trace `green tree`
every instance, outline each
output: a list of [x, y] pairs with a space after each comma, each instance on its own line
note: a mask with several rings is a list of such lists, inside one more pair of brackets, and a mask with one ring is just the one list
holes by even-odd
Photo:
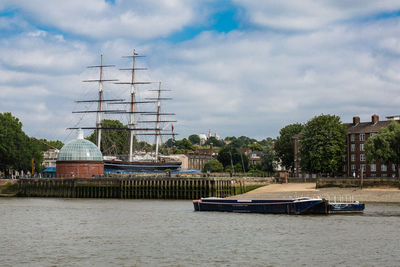
[[39, 139], [33, 138], [32, 142], [36, 142], [39, 147], [41, 151], [46, 151], [53, 148], [60, 149], [64, 146], [64, 143], [58, 140], [54, 141], [45, 139]]
[[254, 143], [247, 145], [249, 146], [247, 147], [253, 151], [263, 151], [264, 147], [259, 143], [258, 142], [254, 142]]
[[272, 146], [274, 145], [276, 140], [272, 139], [274, 138], [268, 137], [260, 141], [257, 142], [264, 147], [272, 145]]
[[[232, 159], [233, 165], [239, 164], [244, 165], [246, 172], [248, 169], [249, 161], [247, 156], [243, 153], [241, 153], [235, 148], [231, 146], [224, 146], [219, 152], [217, 158], [218, 161], [221, 162], [225, 169], [228, 165], [230, 168], [231, 164], [231, 156], [232, 154]], [[243, 163], [242, 161], [243, 158]]]
[[22, 129], [22, 124], [17, 117], [13, 117], [11, 113], [0, 113], [0, 168], [4, 173], [8, 174], [9, 169], [13, 169], [21, 171], [30, 171], [32, 167], [32, 159], [34, 160], [36, 169], [39, 170], [42, 162], [42, 154], [40, 148], [36, 140], [29, 138]]
[[365, 144], [365, 147], [368, 163], [377, 162], [388, 164], [395, 164], [398, 172], [398, 177], [400, 177], [400, 125], [396, 122], [392, 122], [388, 127], [382, 128], [379, 132], [368, 139]]
[[236, 148], [244, 148], [251, 144], [258, 141], [256, 140], [245, 136], [241, 136], [237, 138], [234, 136], [232, 137], [226, 137], [225, 140], [230, 142], [229, 145]]
[[318, 173], [335, 174], [339, 173], [344, 164], [343, 160], [345, 155], [346, 147], [346, 128], [341, 122], [339, 117], [334, 115], [321, 115], [315, 117], [306, 123], [299, 139], [299, 153], [301, 158], [300, 163], [303, 170], [312, 173]]
[[175, 145], [176, 141], [172, 138], [170, 138], [164, 143], [164, 147], [171, 148]]
[[137, 143], [135, 147], [136, 149], [136, 150], [148, 152], [155, 151], [155, 148], [151, 145], [148, 143], [144, 141], [141, 141]]
[[192, 144], [188, 139], [184, 138], [184, 139], [176, 141], [176, 145], [178, 149], [185, 151], [194, 151], [195, 149]]
[[277, 167], [277, 162], [278, 158], [274, 149], [272, 145], [268, 146], [263, 150], [261, 157], [261, 170], [266, 172], [270, 174], [274, 173]]
[[[31, 160], [32, 158], [34, 161], [35, 171], [36, 173], [41, 172], [44, 168], [43, 164], [42, 166], [43, 158], [43, 151], [38, 143], [36, 138], [30, 138], [29, 143], [29, 152], [31, 156]], [[32, 167], [32, 161], [27, 163], [28, 167], [26, 168], [29, 169]]]
[[223, 166], [219, 161], [215, 159], [211, 159], [205, 164], [203, 168], [203, 172], [208, 172], [206, 171], [215, 172], [223, 172], [224, 170]]
[[[129, 152], [129, 146], [130, 132], [127, 130], [102, 130], [101, 137], [101, 150], [104, 155], [127, 155]], [[102, 123], [102, 127], [107, 128], [127, 128], [127, 126], [122, 124], [119, 120], [111, 120], [105, 119]], [[97, 135], [96, 130], [90, 135], [86, 139], [88, 140], [96, 144], [97, 144]], [[133, 145], [134, 149], [141, 149], [137, 145], [136, 139], [135, 137]]]
[[210, 137], [210, 139], [209, 137], [205, 143], [205, 145], [210, 145], [212, 142], [213, 146], [217, 147], [221, 147], [225, 145], [224, 141], [220, 140], [219, 140], [213, 136]]
[[297, 123], [295, 124], [291, 124], [286, 126], [280, 130], [280, 135], [277, 139], [274, 147], [277, 155], [280, 159], [284, 167], [288, 170], [292, 170], [294, 166], [294, 141], [293, 137], [301, 132], [304, 126], [301, 124]]
[[195, 134], [193, 134], [189, 136], [188, 139], [193, 145], [199, 145], [200, 143], [200, 139], [199, 135]]

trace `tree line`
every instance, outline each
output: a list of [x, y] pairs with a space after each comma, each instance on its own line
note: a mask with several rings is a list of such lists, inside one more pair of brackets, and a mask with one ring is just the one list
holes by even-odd
[[[347, 131], [345, 126], [337, 115], [320, 115], [313, 118], [304, 124], [296, 123], [285, 126], [279, 131], [279, 135], [275, 140], [269, 137], [259, 141], [255, 139], [244, 136], [237, 137], [229, 136], [224, 139], [218, 139], [211, 136], [201, 147], [199, 135], [193, 134], [180, 140], [169, 139], [161, 145], [160, 151], [164, 154], [178, 154], [189, 151], [194, 151], [199, 148], [209, 149], [212, 142], [218, 156], [207, 163], [203, 171], [219, 172], [224, 171], [246, 172], [251, 171], [255, 172], [260, 171], [272, 174], [279, 164], [287, 170], [294, 170], [294, 138], [298, 138], [299, 148], [298, 157], [302, 170], [311, 173], [334, 175], [341, 174], [346, 158], [346, 141]], [[22, 123], [10, 113], [0, 113], [0, 171], [7, 176], [10, 170], [32, 171], [32, 163], [36, 171], [42, 171], [43, 152], [51, 147], [60, 149], [64, 144], [60, 141], [55, 141], [30, 137], [26, 135], [22, 129]], [[387, 164], [395, 164], [400, 175], [400, 123], [393, 122], [387, 127], [382, 129], [366, 141], [365, 146], [368, 163], [377, 162]], [[103, 131], [102, 136], [102, 149], [104, 154], [123, 155], [128, 153], [128, 131]], [[256, 165], [249, 164], [249, 157], [239, 150], [247, 148], [260, 155], [261, 161]], [[135, 150], [154, 151], [154, 145], [143, 141], [139, 142], [135, 138], [134, 143]], [[121, 122], [112, 120], [104, 120], [102, 124], [106, 127], [125, 128]], [[95, 143], [95, 132], [86, 138]]]
[[[314, 173], [334, 176], [343, 174], [343, 167], [346, 162], [346, 153], [347, 145], [346, 141], [347, 133], [347, 129], [338, 116], [334, 115], [320, 115], [313, 118], [303, 125], [298, 123], [288, 125], [280, 130], [280, 135], [277, 139], [275, 145], [275, 150], [283, 166], [288, 170], [294, 170], [294, 138], [297, 137], [299, 146], [298, 157], [302, 170], [309, 173]], [[365, 150], [367, 157], [367, 163], [379, 162], [385, 164], [395, 164], [398, 171], [398, 177], [400, 177], [400, 124], [394, 120], [388, 127], [381, 128], [379, 132], [370, 137], [365, 143]]]
[[7, 178], [11, 175], [10, 171], [13, 170], [28, 172], [33, 169], [39, 172], [43, 169], [42, 163], [43, 159], [43, 151], [48, 150], [49, 146], [44, 144], [50, 143], [50, 146], [61, 148], [63, 143], [59, 141], [48, 141], [45, 139], [37, 139], [26, 135], [22, 128], [22, 123], [10, 113], [6, 112], [7, 113], [0, 113], [0, 170]]

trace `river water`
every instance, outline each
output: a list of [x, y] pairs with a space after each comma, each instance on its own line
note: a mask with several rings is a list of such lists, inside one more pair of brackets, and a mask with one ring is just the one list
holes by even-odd
[[367, 204], [364, 214], [344, 215], [311, 215], [307, 216], [200, 212], [194, 212], [191, 201], [124, 200], [29, 198], [0, 198], [0, 266], [358, 266], [400, 266], [400, 204]]

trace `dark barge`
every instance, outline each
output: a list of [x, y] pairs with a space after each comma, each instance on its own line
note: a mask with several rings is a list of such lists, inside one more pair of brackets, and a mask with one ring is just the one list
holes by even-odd
[[351, 203], [329, 203], [327, 199], [309, 198], [281, 199], [271, 200], [240, 200], [217, 198], [203, 198], [198, 200], [193, 201], [195, 211], [216, 211], [231, 212], [254, 213], [285, 214], [326, 214], [344, 212], [362, 212], [366, 206], [362, 203], [355, 202]]

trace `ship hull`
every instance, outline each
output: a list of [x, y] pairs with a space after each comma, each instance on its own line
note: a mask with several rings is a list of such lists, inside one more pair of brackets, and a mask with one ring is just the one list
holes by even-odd
[[157, 162], [147, 161], [149, 162], [143, 161], [130, 162], [124, 161], [104, 161], [104, 170], [106, 173], [109, 172], [117, 173], [119, 172], [123, 173], [128, 172], [162, 172], [166, 170], [178, 170], [181, 166], [181, 162]]
[[241, 200], [219, 199], [214, 199], [210, 198], [208, 199], [202, 199], [193, 201], [195, 211], [217, 211], [230, 212], [253, 213], [282, 214], [326, 214], [329, 212], [327, 200], [317, 199], [297, 200], [293, 199], [277, 200]]
[[361, 203], [350, 203], [342, 204], [344, 203], [330, 204], [326, 199], [314, 199], [308, 198], [273, 200], [238, 200], [214, 198], [205, 198], [193, 201], [194, 209], [196, 211], [214, 211], [231, 212], [254, 213], [281, 214], [294, 214], [298, 215], [303, 214], [326, 214], [343, 212], [347, 213], [356, 212], [362, 212], [365, 206]]

